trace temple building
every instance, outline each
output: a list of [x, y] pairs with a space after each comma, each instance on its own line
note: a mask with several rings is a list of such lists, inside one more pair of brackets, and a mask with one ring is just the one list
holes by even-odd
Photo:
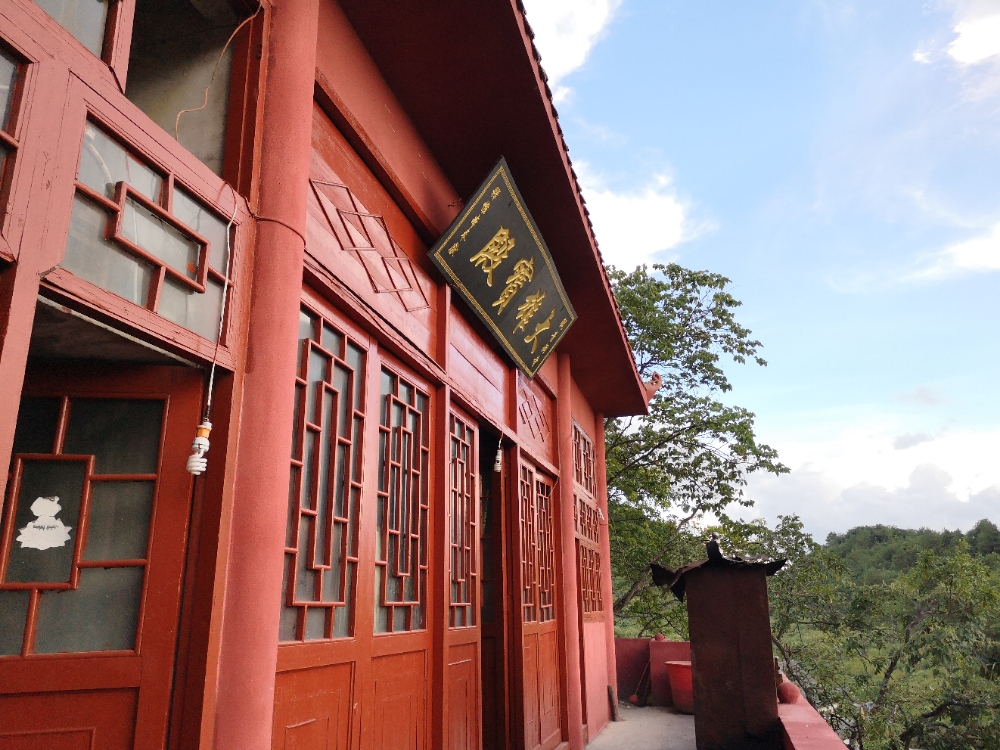
[[604, 418], [645, 413], [649, 396], [637, 374], [521, 0], [0, 0], [0, 461], [5, 462], [0, 521], [0, 749], [430, 750], [582, 748], [604, 728], [617, 701], [604, 442]]

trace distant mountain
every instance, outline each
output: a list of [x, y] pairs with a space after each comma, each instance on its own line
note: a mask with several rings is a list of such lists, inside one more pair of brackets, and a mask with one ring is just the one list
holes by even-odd
[[856, 527], [843, 534], [829, 533], [824, 547], [841, 557], [857, 577], [859, 582], [873, 584], [891, 581], [897, 575], [913, 566], [923, 550], [931, 550], [938, 554], [946, 554], [954, 550], [964, 540], [971, 554], [982, 558], [993, 569], [1000, 572], [1000, 529], [988, 519], [982, 519], [966, 534], [959, 531], [936, 531], [924, 528], [911, 530], [882, 525]]

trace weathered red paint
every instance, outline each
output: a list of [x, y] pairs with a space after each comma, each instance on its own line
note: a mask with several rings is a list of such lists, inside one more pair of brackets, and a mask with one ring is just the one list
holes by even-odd
[[782, 730], [783, 750], [839, 750], [844, 747], [844, 742], [809, 703], [803, 700], [796, 703], [778, 705], [778, 712]]
[[283, 546], [291, 438], [292, 403], [305, 224], [315, 48], [318, 14], [318, 0], [282, 0], [272, 5], [267, 70], [267, 89], [261, 134], [261, 185], [248, 344], [242, 429], [247, 437], [240, 442], [220, 660], [219, 684], [215, 721], [215, 746], [221, 750], [267, 747], [270, 741], [278, 631], [276, 612], [280, 598], [283, 559], [276, 552]]
[[781, 746], [771, 642], [770, 622], [765, 570], [762, 565], [751, 567], [702, 567], [691, 570], [686, 574], [686, 589], [693, 670], [696, 741], [699, 750], [720, 750], [757, 743], [754, 747], [777, 748]]
[[[19, 113], [17, 167], [7, 204], [0, 263], [16, 262], [0, 274], [0, 383], [0, 461], [9, 453], [41, 274], [42, 292], [109, 325], [203, 365], [218, 360], [209, 473], [195, 483], [189, 552], [183, 578], [176, 652], [178, 670], [143, 675], [170, 693], [170, 747], [259, 748], [330, 739], [358, 748], [403, 746], [415, 737], [425, 747], [476, 748], [489, 730], [478, 722], [489, 689], [494, 721], [518, 744], [531, 709], [541, 745], [579, 748], [607, 722], [606, 685], [615, 683], [607, 525], [601, 527], [603, 613], [580, 614], [574, 544], [572, 426], [574, 418], [597, 447], [599, 474], [603, 473], [603, 416], [644, 408], [635, 374], [521, 13], [503, 1], [476, 8], [452, 0], [432, 9], [418, 3], [269, 2], [235, 42], [224, 176], [254, 209], [237, 199], [234, 286], [226, 342], [221, 348], [58, 269], [66, 241], [84, 119], [90, 114], [132, 150], [228, 216], [232, 198], [226, 185], [123, 97], [131, 0], [116, 4], [108, 64], [88, 53], [35, 4], [0, 0], [0, 35], [29, 62], [28, 110]], [[297, 314], [300, 299], [368, 347], [369, 377], [377, 381], [381, 364], [409, 373], [432, 395], [431, 510], [426, 631], [373, 635], [373, 570], [378, 419], [366, 424], [365, 505], [361, 517], [355, 638], [278, 645], [278, 610], [286, 512]], [[426, 261], [426, 248], [460, 209], [461, 199], [500, 154], [508, 155], [572, 294], [586, 320], [534, 380], [525, 382]], [[491, 657], [484, 653], [485, 627], [449, 628], [448, 511], [437, 504], [450, 488], [447, 421], [452, 413], [503, 437], [507, 476], [497, 483], [499, 619], [489, 633]], [[374, 292], [355, 257], [329, 241], [308, 180], [327, 168], [356, 194], [367, 212], [380, 215], [417, 273], [429, 305], [422, 310], [403, 310], [395, 296]], [[554, 615], [546, 622], [519, 623], [518, 470], [527, 466], [551, 497]], [[599, 482], [590, 499], [607, 516], [606, 486]], [[520, 681], [531, 679], [535, 706], [526, 708]], [[368, 393], [368, 415], [379, 413], [378, 390]], [[524, 117], [495, 120], [512, 106]], [[454, 46], [434, 44], [444, 35], [458, 41]], [[398, 57], [413, 53], [412, 63], [400, 68]]]
[[557, 400], [558, 420], [559, 460], [565, 480], [558, 487], [560, 508], [559, 521], [562, 560], [561, 573], [563, 607], [562, 608], [565, 656], [565, 684], [571, 688], [567, 690], [566, 725], [567, 738], [572, 748], [583, 748], [583, 701], [579, 690], [571, 687], [581, 685], [582, 681], [579, 645], [581, 641], [577, 595], [578, 584], [573, 552], [575, 548], [572, 489], [572, 391], [573, 387], [570, 354], [558, 354], [558, 389], [562, 397]]

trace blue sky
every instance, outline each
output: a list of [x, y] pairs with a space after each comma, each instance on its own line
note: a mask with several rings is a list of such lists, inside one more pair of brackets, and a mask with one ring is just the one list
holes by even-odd
[[1000, 1], [774, 0], [764, 3], [711, 0], [525, 0], [545, 69], [554, 81], [558, 109], [606, 262], [625, 267], [667, 260], [723, 273], [744, 305], [739, 317], [763, 343], [768, 367], [729, 367], [734, 390], [727, 398], [756, 412], [759, 438], [778, 449], [791, 474], [752, 480], [753, 512], [772, 520], [780, 513], [798, 513], [816, 536], [868, 523], [967, 529], [982, 516], [1000, 523], [1000, 292]]

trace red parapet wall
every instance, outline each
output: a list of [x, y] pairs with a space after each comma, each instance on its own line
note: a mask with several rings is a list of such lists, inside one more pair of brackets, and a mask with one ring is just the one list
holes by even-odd
[[[782, 729], [783, 743], [785, 750], [843, 750], [845, 744], [818, 712], [795, 689], [795, 695], [787, 696], [793, 702], [784, 702], [786, 696], [781, 696], [783, 700], [778, 706], [778, 714]], [[783, 683], [782, 688], [792, 683]]]

